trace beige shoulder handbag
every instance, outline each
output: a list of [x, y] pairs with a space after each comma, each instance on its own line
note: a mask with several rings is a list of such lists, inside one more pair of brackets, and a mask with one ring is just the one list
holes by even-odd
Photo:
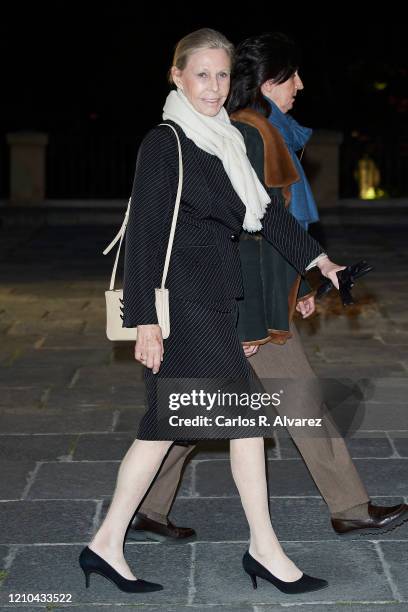
[[[135, 341], [137, 337], [137, 328], [128, 328], [122, 327], [122, 319], [123, 291], [119, 289], [115, 289], [115, 280], [120, 251], [128, 222], [131, 200], [130, 198], [122, 225], [118, 233], [113, 240], [103, 252], [104, 255], [110, 252], [119, 240], [119, 246], [116, 255], [111, 278], [109, 290], [105, 291], [107, 320], [106, 331], [108, 339], [112, 341]], [[161, 328], [163, 338], [168, 338], [170, 331], [169, 302], [169, 292], [165, 285], [175, 232], [181, 196], [183, 180], [183, 172], [182, 155], [180, 141], [177, 132], [174, 127], [168, 124], [159, 124], [166, 125], [173, 130], [177, 138], [179, 158], [179, 177], [178, 186], [170, 233], [160, 288], [155, 288], [155, 305], [157, 314], [158, 322]]]

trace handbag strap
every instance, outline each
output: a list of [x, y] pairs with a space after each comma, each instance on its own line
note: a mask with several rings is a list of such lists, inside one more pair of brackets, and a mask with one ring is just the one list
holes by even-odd
[[[181, 145], [176, 129], [171, 125], [166, 123], [162, 123], [158, 125], [167, 126], [173, 130], [177, 139], [179, 163], [179, 178], [175, 204], [166, 255], [162, 277], [161, 285], [161, 289], [164, 289], [167, 276], [170, 259], [175, 232], [179, 208], [181, 197], [183, 181], [183, 169]], [[131, 198], [129, 198], [125, 216], [120, 229], [116, 236], [103, 252], [104, 255], [108, 254], [119, 240], [119, 244], [112, 272], [109, 290], [114, 290], [117, 269], [121, 247], [126, 230], [129, 217]]]

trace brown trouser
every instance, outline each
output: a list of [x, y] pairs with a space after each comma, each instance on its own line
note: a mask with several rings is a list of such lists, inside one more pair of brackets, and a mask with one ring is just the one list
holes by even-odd
[[[303, 429], [294, 427], [287, 428], [305, 462], [331, 513], [342, 511], [366, 502], [370, 499], [353, 463], [344, 441], [330, 420], [325, 420], [325, 426], [319, 434], [307, 435]], [[318, 381], [307, 359], [294, 324], [291, 328], [293, 336], [284, 346], [268, 343], [260, 347], [257, 353], [250, 358], [250, 363], [268, 392], [268, 383], [273, 384], [273, 378]], [[196, 446], [187, 446], [173, 445], [170, 450], [153, 484], [138, 511], [155, 520], [165, 522], [177, 491], [183, 466], [187, 457]], [[321, 415], [321, 399], [316, 385], [308, 387], [309, 393], [294, 393], [274, 409], [281, 416], [312, 418]]]

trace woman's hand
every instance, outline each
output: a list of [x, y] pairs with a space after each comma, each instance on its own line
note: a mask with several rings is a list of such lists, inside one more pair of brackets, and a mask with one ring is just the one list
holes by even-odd
[[331, 261], [328, 257], [324, 257], [315, 263], [320, 270], [323, 276], [331, 280], [336, 289], [339, 289], [339, 285], [338, 280], [336, 273], [341, 270], [345, 269], [346, 266], [340, 266]]
[[303, 318], [306, 318], [310, 316], [314, 313], [315, 309], [315, 301], [314, 296], [309, 296], [309, 297], [299, 300], [296, 306], [296, 311], [300, 312]]
[[135, 346], [135, 359], [140, 362], [146, 367], [152, 369], [154, 375], [159, 371], [164, 352], [163, 341], [161, 329], [158, 324], [150, 324], [148, 325], [139, 325], [137, 328], [137, 340]]
[[246, 357], [248, 358], [255, 354], [258, 350], [259, 346], [257, 345], [244, 345], [243, 343], [243, 349]]

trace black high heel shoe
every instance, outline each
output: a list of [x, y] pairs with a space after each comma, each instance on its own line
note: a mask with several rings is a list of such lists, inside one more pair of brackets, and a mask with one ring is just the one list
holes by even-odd
[[282, 581], [276, 577], [250, 555], [249, 550], [244, 554], [242, 562], [245, 572], [248, 573], [251, 578], [254, 590], [257, 588], [257, 577], [263, 578], [272, 584], [282, 592], [288, 594], [297, 594], [320, 590], [328, 586], [328, 582], [322, 579], [316, 578], [303, 574], [300, 579], [290, 582]]
[[88, 588], [90, 583], [90, 574], [93, 572], [101, 575], [112, 582], [122, 591], [132, 593], [138, 593], [158, 591], [164, 589], [161, 584], [150, 582], [141, 579], [133, 580], [126, 579], [122, 576], [110, 565], [102, 558], [86, 546], [79, 555], [79, 563], [85, 575], [86, 588]]
[[[351, 293], [351, 289], [354, 285], [355, 280], [366, 274], [374, 268], [364, 260], [360, 261], [345, 268], [345, 269], [336, 273], [339, 281], [339, 291], [340, 297], [344, 307], [355, 303]], [[329, 292], [329, 291], [335, 287], [330, 279], [326, 279], [318, 288], [316, 294], [316, 298], [318, 299]]]

